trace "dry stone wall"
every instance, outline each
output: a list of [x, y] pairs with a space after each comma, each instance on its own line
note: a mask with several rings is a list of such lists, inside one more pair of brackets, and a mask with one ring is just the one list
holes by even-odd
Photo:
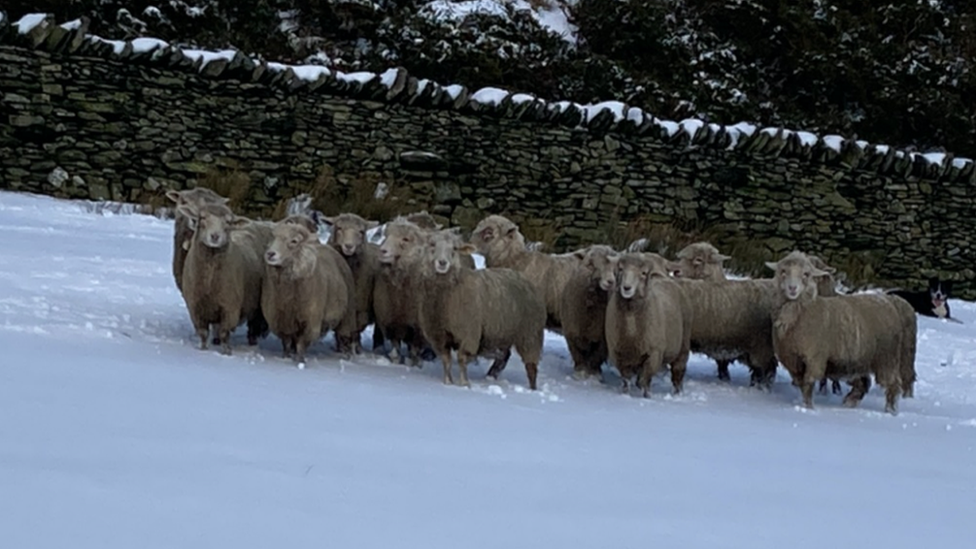
[[220, 166], [241, 169], [251, 174], [250, 206], [265, 209], [307, 187], [327, 164], [341, 184], [369, 178], [409, 191], [411, 200], [468, 228], [487, 213], [505, 213], [517, 219], [546, 219], [558, 229], [560, 249], [591, 242], [606, 234], [607, 224], [639, 219], [693, 223], [716, 230], [719, 246], [745, 240], [765, 246], [770, 260], [795, 247], [817, 252], [836, 264], [860, 255], [880, 260], [878, 276], [892, 284], [917, 286], [933, 273], [956, 280], [960, 297], [976, 298], [972, 236], [976, 230], [974, 162], [944, 153], [919, 154], [845, 138], [743, 124], [725, 126], [693, 120], [667, 121], [618, 102], [584, 105], [546, 100], [491, 88], [473, 91], [414, 78], [398, 67], [382, 73], [343, 74], [315, 66], [293, 67], [251, 59], [238, 51], [208, 52], [181, 49], [151, 38], [115, 43], [87, 33], [87, 20], [58, 23], [53, 16], [35, 15], [14, 22], [0, 16], [0, 188], [76, 198], [140, 201], [165, 189], [191, 187], [200, 175]]

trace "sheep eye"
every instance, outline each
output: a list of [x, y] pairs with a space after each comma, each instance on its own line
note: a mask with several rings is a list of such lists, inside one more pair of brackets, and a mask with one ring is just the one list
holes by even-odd
[[403, 237], [402, 240], [403, 242], [408, 243], [412, 240], [408, 237]]
[[642, 270], [641, 273], [642, 278], [646, 278], [648, 276], [649, 272], [650, 271], [644, 270]]
[[805, 279], [810, 277], [811, 273], [809, 272], [805, 272], [804, 271], [803, 276]]

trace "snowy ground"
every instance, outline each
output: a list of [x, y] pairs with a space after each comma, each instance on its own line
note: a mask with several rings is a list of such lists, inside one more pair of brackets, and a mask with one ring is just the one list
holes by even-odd
[[547, 547], [818, 548], [846, 543], [896, 547], [970, 548], [976, 532], [976, 305], [953, 300], [952, 307], [964, 326], [921, 317], [916, 399], [902, 401], [899, 417], [884, 415], [882, 394], [875, 388], [856, 411], [842, 408], [838, 396], [819, 397], [816, 412], [798, 410], [798, 395], [782, 371], [771, 395], [748, 389], [745, 368], [734, 367], [731, 387], [715, 380], [714, 364], [693, 356], [686, 395], [671, 399], [661, 378], [651, 401], [617, 394], [615, 386], [573, 382], [563, 341], [551, 336], [540, 376], [541, 392], [527, 392], [520, 362], [513, 360], [499, 384], [476, 380], [472, 389], [443, 386], [438, 365], [412, 371], [372, 356], [344, 364], [331, 357], [328, 340], [315, 348], [308, 368], [302, 372], [280, 358], [274, 337], [249, 350], [239, 329], [233, 358], [194, 348], [190, 323], [170, 274], [171, 222], [140, 215], [96, 215], [71, 202], [0, 192], [0, 546], [13, 548], [300, 547]]

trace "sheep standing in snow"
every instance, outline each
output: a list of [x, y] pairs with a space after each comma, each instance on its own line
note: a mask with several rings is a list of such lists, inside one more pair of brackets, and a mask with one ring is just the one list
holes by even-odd
[[579, 257], [573, 254], [565, 254], [553, 255], [527, 249], [524, 237], [515, 223], [500, 215], [490, 215], [478, 223], [471, 236], [471, 241], [485, 258], [485, 265], [489, 268], [510, 268], [523, 274], [536, 288], [545, 303], [548, 317], [546, 327], [552, 331], [559, 332], [561, 328], [560, 308], [563, 289], [581, 261]]
[[181, 191], [172, 190], [166, 191], [166, 196], [175, 204], [174, 237], [172, 268], [174, 279], [178, 289], [182, 292], [182, 279], [184, 266], [195, 228], [195, 219], [188, 217], [181, 212], [179, 206], [186, 205], [199, 208], [207, 204], [213, 204], [226, 205], [230, 200], [209, 189], [200, 187]]
[[574, 377], [581, 379], [591, 376], [602, 376], [602, 365], [608, 357], [605, 329], [606, 308], [615, 287], [616, 264], [620, 254], [610, 247], [603, 245], [594, 245], [574, 252], [581, 261], [568, 281], [561, 295], [560, 314], [563, 334], [574, 363]]
[[229, 334], [246, 319], [248, 325], [248, 342], [253, 345], [267, 330], [267, 324], [261, 310], [260, 303], [264, 270], [261, 256], [272, 237], [268, 226], [234, 215], [230, 209], [221, 204], [207, 204], [199, 207], [189, 203], [178, 206], [180, 213], [192, 221], [196, 228], [184, 265], [182, 294], [203, 349], [207, 349], [207, 340], [212, 325], [216, 326], [217, 335], [224, 354], [231, 354]]
[[350, 351], [348, 344], [356, 330], [355, 287], [352, 271], [338, 252], [320, 242], [317, 234], [310, 231], [303, 224], [283, 221], [274, 225], [273, 238], [264, 255], [265, 275], [261, 303], [271, 331], [281, 339], [285, 357], [292, 354], [300, 367], [304, 366], [307, 348], [330, 330], [334, 330], [338, 350], [344, 354]]
[[[367, 326], [375, 321], [373, 297], [376, 278], [380, 270], [379, 253], [379, 246], [366, 241], [366, 232], [379, 226], [378, 222], [366, 220], [358, 215], [350, 213], [344, 213], [334, 217], [326, 217], [322, 220], [332, 228], [328, 244], [341, 253], [352, 271], [356, 286], [356, 306], [357, 330], [353, 337], [353, 345], [356, 352], [361, 352], [361, 333]], [[383, 344], [381, 331], [373, 329], [373, 350], [379, 349]]]
[[536, 390], [538, 367], [542, 352], [546, 317], [545, 305], [533, 286], [524, 276], [511, 269], [493, 268], [474, 270], [462, 267], [459, 255], [474, 253], [474, 245], [464, 243], [454, 230], [442, 230], [428, 235], [424, 263], [423, 298], [420, 302], [419, 315], [422, 332], [443, 362], [445, 383], [453, 384], [451, 351], [456, 349], [459, 368], [459, 384], [468, 386], [467, 364], [479, 355], [505, 356], [499, 367], [497, 360], [487, 374], [497, 379], [514, 347], [524, 362], [530, 389]]
[[676, 254], [678, 261], [669, 266], [676, 277], [704, 280], [722, 281], [726, 279], [723, 269], [724, 262], [732, 258], [719, 253], [718, 248], [707, 242], [696, 242], [686, 246]]
[[419, 322], [419, 302], [422, 290], [421, 265], [427, 231], [401, 217], [393, 220], [386, 225], [384, 242], [379, 246], [379, 259], [381, 267], [375, 281], [373, 299], [375, 318], [374, 331], [380, 331], [384, 339], [392, 345], [391, 359], [404, 363], [404, 357], [399, 348], [406, 343], [412, 366], [420, 365], [420, 355], [426, 344], [421, 332]]
[[689, 298], [680, 284], [668, 277], [663, 258], [655, 254], [625, 253], [616, 262], [616, 288], [609, 301], [606, 313], [605, 336], [611, 362], [621, 374], [623, 391], [627, 391], [629, 381], [634, 375], [638, 376], [637, 384], [645, 398], [650, 396], [651, 380], [667, 363], [670, 367], [673, 393], [681, 392], [690, 351], [693, 312]]
[[805, 407], [813, 408], [813, 386], [826, 376], [851, 379], [851, 390], [844, 398], [845, 406], [856, 407], [869, 389], [864, 376], [873, 375], [877, 383], [886, 389], [885, 411], [895, 415], [899, 395], [903, 390], [904, 373], [914, 369], [917, 328], [913, 311], [907, 302], [881, 294], [840, 295], [829, 298], [819, 298], [814, 277], [823, 274], [804, 253], [794, 251], [775, 263], [767, 262], [766, 266], [775, 271], [775, 280], [782, 297], [782, 305], [776, 310], [773, 333], [773, 344], [777, 356], [801, 390]]

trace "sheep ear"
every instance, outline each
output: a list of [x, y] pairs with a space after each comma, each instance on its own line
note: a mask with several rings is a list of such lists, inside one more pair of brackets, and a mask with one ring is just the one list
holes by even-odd
[[513, 226], [509, 228], [505, 231], [506, 237], [512, 238], [510, 237], [514, 237], [515, 233], [519, 230], [517, 226]]
[[481, 239], [486, 242], [493, 240], [495, 236], [495, 232], [493, 227], [489, 226], [482, 229], [479, 233]]
[[225, 197], [221, 196], [216, 203], [225, 205], [230, 203], [231, 199], [229, 197]]
[[179, 204], [177, 207], [177, 211], [182, 215], [189, 218], [195, 218], [198, 216], [198, 212], [196, 208], [189, 204]]
[[731, 259], [731, 256], [716, 253], [712, 255], [712, 262], [715, 263], [719, 263], [719, 264], [723, 262]]
[[166, 191], [165, 195], [168, 199], [177, 204], [181, 202], [182, 195], [181, 195], [180, 191], [170, 189]]
[[666, 268], [669, 273], [680, 273], [681, 267], [680, 263], [670, 261], [666, 261]]
[[582, 260], [586, 259], [587, 255], [587, 249], [585, 248], [584, 248], [576, 250], [572, 252], [572, 254], [576, 259]]
[[240, 216], [235, 216], [228, 220], [229, 227], [233, 229], [240, 229], [246, 227], [251, 224], [251, 220], [246, 217]]
[[478, 250], [475, 246], [469, 243], [464, 243], [459, 247], [458, 252], [464, 254], [469, 255], [474, 253]]
[[775, 271], [778, 267], [778, 263], [776, 262], [765, 262], [765, 266], [771, 270]]
[[815, 278], [817, 278], [827, 276], [832, 273], [828, 272], [814, 267], [814, 268], [811, 269], [811, 276]]

